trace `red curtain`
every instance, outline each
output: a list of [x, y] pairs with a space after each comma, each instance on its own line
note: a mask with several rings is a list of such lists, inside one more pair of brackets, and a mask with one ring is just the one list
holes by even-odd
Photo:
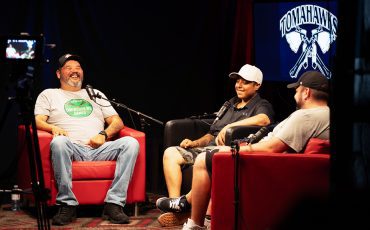
[[234, 30], [232, 45], [231, 69], [237, 70], [243, 65], [247, 63], [252, 64], [254, 63], [253, 56], [253, 0], [236, 0]]

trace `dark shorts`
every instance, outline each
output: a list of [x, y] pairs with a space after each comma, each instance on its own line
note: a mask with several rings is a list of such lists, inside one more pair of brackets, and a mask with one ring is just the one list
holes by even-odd
[[210, 178], [212, 178], [212, 159], [215, 153], [218, 152], [218, 149], [214, 149], [217, 151], [207, 151], [206, 154], [206, 159], [205, 159], [207, 171], [209, 175]]

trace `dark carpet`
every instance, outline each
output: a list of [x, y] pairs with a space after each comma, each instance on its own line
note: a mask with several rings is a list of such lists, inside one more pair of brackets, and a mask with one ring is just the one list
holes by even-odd
[[[50, 221], [51, 229], [90, 229], [88, 230], [97, 229], [127, 229], [131, 230], [138, 229], [181, 229], [183, 226], [169, 227], [165, 228], [161, 227], [157, 220], [158, 216], [162, 213], [155, 207], [155, 201], [158, 196], [153, 195], [149, 195], [149, 198], [147, 202], [139, 204], [139, 215], [134, 217], [134, 206], [129, 204], [124, 209], [125, 213], [130, 217], [130, 223], [126, 224], [113, 224], [108, 221], [103, 220], [101, 217], [103, 206], [98, 205], [86, 206], [79, 206], [77, 210], [77, 220], [69, 225], [63, 226], [55, 226], [51, 225], [51, 218], [57, 211], [56, 207], [48, 207], [48, 217]], [[0, 211], [0, 230], [16, 229], [23, 230], [31, 230], [38, 229], [37, 220], [35, 212], [35, 208], [29, 207], [24, 207], [19, 211], [10, 211], [10, 204], [2, 204]]]

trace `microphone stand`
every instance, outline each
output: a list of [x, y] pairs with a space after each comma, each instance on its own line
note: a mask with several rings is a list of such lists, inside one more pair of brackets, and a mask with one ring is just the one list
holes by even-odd
[[239, 205], [239, 153], [240, 145], [238, 140], [235, 140], [231, 142], [231, 148], [232, 156], [234, 159], [234, 229], [236, 230], [238, 229]]
[[268, 132], [268, 128], [264, 127], [262, 127], [256, 134], [252, 134], [245, 138], [241, 139], [234, 139], [231, 143], [231, 148], [232, 156], [234, 159], [234, 203], [235, 207], [234, 214], [235, 214], [234, 219], [234, 229], [237, 230], [238, 228], [239, 206], [239, 157], [240, 143], [244, 143], [244, 142], [248, 145], [255, 143], [262, 139]]
[[96, 93], [94, 96], [97, 98], [102, 99], [108, 101], [112, 103], [118, 107], [120, 107], [128, 110], [136, 114], [140, 117], [140, 122], [142, 130], [145, 130], [145, 125], [149, 125], [148, 124], [145, 119], [145, 118], [150, 119], [150, 120], [155, 122], [161, 125], [163, 125], [163, 122], [156, 119], [140, 112], [130, 108], [123, 104], [115, 101], [114, 100], [110, 100], [101, 96], [99, 93]]

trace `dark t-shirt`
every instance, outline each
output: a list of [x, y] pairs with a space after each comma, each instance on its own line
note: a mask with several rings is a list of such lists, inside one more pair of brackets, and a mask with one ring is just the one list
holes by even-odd
[[[272, 123], [274, 122], [274, 112], [271, 104], [267, 100], [263, 99], [257, 93], [249, 102], [249, 103], [242, 108], [236, 108], [236, 104], [241, 100], [236, 97], [231, 98], [229, 101], [232, 105], [221, 118], [221, 119], [212, 124], [208, 133], [214, 136], [218, 135], [222, 128], [231, 123], [251, 117], [262, 113], [267, 115]], [[178, 150], [185, 160], [185, 165], [189, 164], [193, 164], [195, 159], [199, 153], [206, 151], [209, 152], [218, 152], [216, 145], [215, 140], [212, 140], [206, 147], [188, 148], [187, 149], [177, 146], [177, 150]]]
[[[222, 118], [211, 125], [210, 130], [208, 133], [216, 137], [221, 130], [223, 128], [227, 125], [231, 123], [251, 117], [262, 113], [267, 115], [272, 123], [274, 122], [274, 113], [272, 105], [266, 100], [261, 98], [259, 94], [256, 94], [247, 105], [242, 108], [236, 108], [236, 104], [241, 101], [238, 97], [234, 97], [229, 100], [232, 105], [226, 112]], [[214, 140], [208, 145], [215, 145]]]

